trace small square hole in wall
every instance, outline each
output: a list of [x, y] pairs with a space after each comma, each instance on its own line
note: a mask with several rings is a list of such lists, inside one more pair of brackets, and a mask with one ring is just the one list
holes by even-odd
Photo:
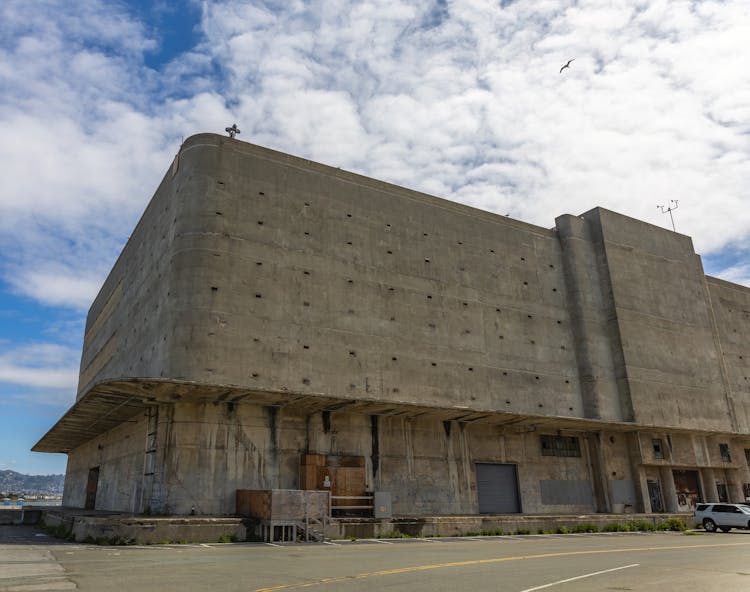
[[387, 253], [388, 254], [393, 254], [392, 250], [388, 250]]
[[526, 282], [525, 280], [523, 283], [524, 286], [527, 286], [528, 284], [527, 280]]
[[503, 374], [503, 376], [507, 376], [508, 375], [507, 371], [505, 371], [501, 374]]
[[310, 205], [310, 203], [308, 202], [304, 202], [304, 206], [307, 207], [311, 206]]
[[468, 367], [468, 371], [473, 372], [474, 370], [474, 368], [472, 367]]
[[260, 195], [264, 195], [266, 194], [262, 191], [259, 191], [258, 194]]
[[305, 231], [304, 234], [305, 236], [309, 236], [310, 234], [309, 232]]
[[352, 215], [351, 213], [347, 213], [346, 215], [349, 219], [350, 217], [351, 219]]
[[304, 275], [308, 275], [309, 277], [310, 273], [310, 272], [306, 270], [304, 271], [303, 272]]
[[354, 350], [350, 350], [349, 352], [349, 356], [354, 357], [356, 357], [356, 352]]
[[261, 266], [264, 264], [260, 261], [256, 261], [256, 266]]
[[532, 315], [528, 314], [530, 315], [527, 315], [527, 317], [528, 319], [532, 319]]
[[303, 349], [308, 350], [310, 349], [310, 346], [308, 345], [303, 345]]
[[393, 361], [397, 361], [397, 356], [396, 358], [395, 356], [390, 359]]
[[437, 363], [433, 362], [431, 362], [431, 366], [436, 367], [437, 365]]
[[353, 243], [351, 241], [347, 241], [347, 245], [351, 246]]
[[211, 289], [212, 292], [216, 292], [218, 291], [218, 287], [214, 286], [212, 286]]
[[306, 378], [303, 378], [302, 381], [303, 384], [308, 385], [310, 384], [310, 379]]
[[260, 220], [258, 221], [257, 222], [258, 225], [262, 225], [265, 223], [261, 220]]
[[424, 238], [425, 237], [429, 236], [428, 233], [423, 233]]
[[256, 372], [253, 372], [251, 376], [254, 378], [258, 378], [259, 376], [260, 375]]
[[398, 393], [400, 392], [398, 388], [393, 388], [392, 391], [394, 393]]
[[520, 259], [521, 261], [525, 261], [525, 257], [521, 257]]
[[262, 298], [262, 294], [260, 293], [256, 293], [255, 296], [257, 298]]
[[425, 257], [427, 258], [424, 259], [425, 263], [430, 263], [430, 258]]
[[305, 307], [309, 307], [310, 305], [311, 304], [307, 301], [303, 301], [303, 306]]
[[490, 249], [489, 251], [494, 254], [495, 252], [495, 250], [494, 249]]

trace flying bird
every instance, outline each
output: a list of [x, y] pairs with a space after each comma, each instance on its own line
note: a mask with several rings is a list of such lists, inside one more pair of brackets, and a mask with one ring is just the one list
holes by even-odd
[[561, 74], [563, 70], [570, 67], [571, 62], [574, 61], [575, 58], [569, 60], [568, 61], [565, 65], [561, 67], [560, 72]]

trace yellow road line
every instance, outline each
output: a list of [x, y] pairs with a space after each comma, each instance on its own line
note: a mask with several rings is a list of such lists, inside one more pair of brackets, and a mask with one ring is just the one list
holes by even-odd
[[276, 592], [282, 590], [299, 589], [327, 584], [343, 582], [374, 577], [455, 567], [462, 567], [476, 565], [524, 560], [587, 555], [593, 555], [651, 551], [676, 550], [740, 546], [749, 546], [750, 542], [740, 543], [720, 543], [689, 545], [680, 545], [660, 547], [641, 547], [599, 550], [576, 551], [502, 557], [413, 566], [363, 573], [359, 574], [318, 580], [305, 583], [296, 583], [255, 589], [255, 592]]

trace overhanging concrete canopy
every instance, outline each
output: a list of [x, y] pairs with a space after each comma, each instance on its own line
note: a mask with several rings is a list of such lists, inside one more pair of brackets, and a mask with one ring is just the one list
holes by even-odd
[[125, 392], [111, 391], [107, 388], [101, 389], [94, 388], [78, 400], [31, 450], [37, 452], [67, 453], [95, 437], [131, 419], [147, 407], [142, 398]]
[[148, 407], [166, 403], [185, 402], [237, 403], [242, 401], [263, 405], [305, 410], [311, 412], [348, 410], [373, 415], [412, 418], [426, 415], [447, 421], [488, 424], [522, 431], [542, 429], [554, 425], [556, 430], [598, 431], [605, 427], [611, 431], [632, 431], [658, 429], [658, 426], [637, 425], [627, 422], [611, 422], [573, 417], [521, 415], [491, 410], [470, 409], [465, 406], [446, 407], [409, 405], [402, 402], [344, 398], [321, 394], [313, 395], [282, 391], [254, 391], [235, 386], [202, 384], [160, 379], [131, 379], [103, 383], [95, 386], [72, 406], [66, 413], [31, 450], [38, 452], [66, 453], [144, 412]]

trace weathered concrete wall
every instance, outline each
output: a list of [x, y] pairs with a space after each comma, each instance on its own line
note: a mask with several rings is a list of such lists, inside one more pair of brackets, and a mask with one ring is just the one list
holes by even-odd
[[141, 501], [146, 445], [147, 421], [145, 417], [138, 417], [94, 439], [72, 451], [68, 456], [63, 498], [63, 505], [72, 507], [83, 508], [86, 500], [86, 489], [90, 468], [100, 467], [95, 509], [130, 512], [139, 511]]
[[707, 277], [706, 282], [717, 332], [722, 363], [730, 399], [729, 404], [736, 423], [735, 429], [743, 433], [750, 433], [750, 348], [747, 337], [750, 333], [750, 289], [715, 278]]
[[173, 167], [168, 171], [92, 305], [87, 317], [78, 388], [78, 400], [82, 397], [92, 385], [109, 379], [121, 377], [168, 377], [171, 342], [174, 321], [171, 312], [171, 300], [180, 297], [172, 292], [175, 229], [181, 216], [181, 204], [189, 199], [180, 195], [181, 190], [194, 199], [202, 190], [185, 175]]
[[[566, 305], [560, 246], [554, 232], [210, 134], [190, 138], [181, 150], [178, 173], [165, 179], [91, 311], [83, 368], [115, 333], [114, 356], [92, 379], [155, 376], [255, 388], [447, 406], [464, 404], [483, 409], [567, 416], [582, 415], [583, 408], [575, 371], [575, 354]], [[120, 289], [116, 304], [102, 304]], [[159, 261], [148, 259], [158, 251]]]
[[[739, 311], [750, 299], [750, 290], [716, 281], [707, 284], [690, 238], [598, 208], [580, 217], [558, 217], [558, 233], [219, 136], [205, 134], [190, 138], [162, 183], [90, 311], [82, 361], [81, 394], [91, 383], [126, 377], [158, 377], [273, 391], [386, 401], [560, 417], [579, 417], [698, 429], [737, 430], [735, 413], [748, 428], [748, 390], [736, 322], [750, 323]], [[736, 356], [727, 360], [719, 340]]]
[[[415, 418], [381, 417], [374, 424], [370, 415], [335, 411], [324, 421], [321, 413], [310, 414], [247, 403], [179, 403], [162, 407], [159, 416], [158, 459], [152, 499], [144, 503], [155, 513], [233, 515], [236, 489], [300, 488], [299, 467], [301, 454], [314, 453], [365, 457], [366, 490], [391, 491], [394, 514], [415, 515], [477, 514], [476, 463], [508, 463], [518, 466], [518, 487], [524, 513], [544, 514], [589, 512], [598, 504], [609, 511], [624, 504], [633, 511], [643, 511], [623, 493], [631, 488], [636, 497], [648, 478], [659, 480], [665, 497], [670, 485], [661, 469], [675, 466], [711, 469], [703, 475], [707, 495], [717, 480], [730, 485], [734, 499], [742, 499], [742, 483], [750, 483], [744, 448], [750, 446], [749, 438], [691, 436], [661, 432], [640, 432], [635, 443], [627, 433], [605, 431], [592, 439], [584, 433], [568, 432], [580, 438], [581, 454], [575, 457], [542, 456], [540, 437], [558, 430], [517, 430], [478, 423], [446, 422], [428, 416]], [[96, 508], [138, 512], [142, 487], [146, 425], [145, 417], [71, 453], [64, 504], [83, 507], [86, 479], [90, 466], [101, 467], [101, 479]], [[588, 482], [592, 501], [584, 504], [557, 504], [544, 501], [542, 481], [549, 487]], [[665, 459], [655, 459], [652, 442], [656, 438], [662, 439]], [[722, 461], [718, 443], [728, 443], [732, 456], [731, 462]], [[633, 467], [649, 467], [642, 474]], [[602, 490], [596, 493], [597, 479]]]
[[[178, 403], [169, 411], [161, 410], [159, 429], [161, 450], [151, 508], [157, 513], [233, 514], [236, 489], [299, 488], [300, 455], [310, 453], [365, 457], [366, 489], [390, 491], [395, 514], [464, 514], [477, 512], [476, 474], [475, 462], [516, 463], [524, 512], [536, 513], [578, 512], [590, 509], [591, 504], [545, 504], [540, 497], [540, 481], [591, 481], [591, 474], [585, 453], [576, 458], [545, 457], [541, 455], [540, 433], [514, 432], [487, 425], [446, 422], [426, 417], [411, 420], [397, 417], [382, 417], [375, 427], [370, 415], [342, 412], [333, 412], [324, 424], [321, 413], [306, 415], [278, 408], [248, 404], [202, 404]], [[377, 431], [377, 455], [373, 454], [373, 429]]]
[[605, 210], [597, 209], [583, 216], [596, 219], [601, 229], [622, 354], [622, 366], [618, 377], [626, 380], [635, 420], [637, 424], [731, 431], [733, 427], [724, 389], [719, 357], [714, 338], [709, 304], [704, 286], [704, 276], [700, 259], [695, 255], [690, 238]]

